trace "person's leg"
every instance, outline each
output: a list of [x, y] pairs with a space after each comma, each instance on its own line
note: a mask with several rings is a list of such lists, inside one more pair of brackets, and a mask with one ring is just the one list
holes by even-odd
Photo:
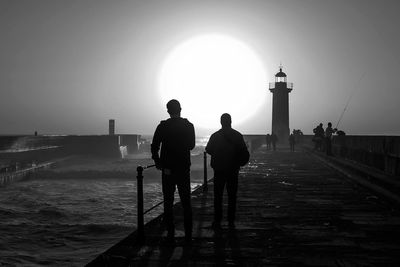
[[173, 237], [174, 235], [174, 230], [175, 228], [173, 220], [173, 204], [174, 200], [175, 184], [173, 177], [170, 175], [165, 175], [163, 172], [162, 177], [162, 189], [164, 201], [164, 222], [168, 232], [168, 237]]
[[223, 194], [225, 183], [225, 173], [221, 172], [214, 171], [214, 224], [216, 225], [220, 225], [222, 218], [222, 212]]
[[236, 204], [238, 185], [238, 171], [235, 171], [228, 177], [227, 182], [228, 204], [228, 221], [230, 226], [234, 226], [236, 208]]
[[192, 214], [191, 197], [190, 176], [190, 170], [186, 170], [178, 174], [178, 183], [177, 181], [178, 190], [182, 205], [184, 213], [184, 220], [185, 236], [187, 239], [191, 239], [192, 233]]

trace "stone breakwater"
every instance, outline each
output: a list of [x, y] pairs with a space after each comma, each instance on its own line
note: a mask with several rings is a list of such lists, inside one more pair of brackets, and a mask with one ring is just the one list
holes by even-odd
[[45, 170], [51, 167], [54, 163], [55, 162], [47, 162], [45, 163], [39, 164], [31, 167], [22, 169], [11, 172], [6, 172], [0, 173], [0, 187], [1, 187], [13, 182], [19, 181], [28, 177], [40, 171]]

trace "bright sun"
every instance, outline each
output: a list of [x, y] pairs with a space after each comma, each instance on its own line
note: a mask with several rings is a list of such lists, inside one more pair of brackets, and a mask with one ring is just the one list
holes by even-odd
[[255, 53], [242, 42], [227, 36], [215, 34], [210, 34], [193, 38], [179, 45], [169, 54], [164, 63], [161, 70], [159, 84], [160, 95], [164, 105], [169, 100], [174, 98], [180, 101], [182, 108], [182, 116], [187, 118], [197, 126], [208, 128], [218, 128], [221, 113], [230, 113], [234, 124], [242, 122], [254, 114], [262, 105], [265, 101], [266, 94], [265, 90], [267, 82], [266, 71]]

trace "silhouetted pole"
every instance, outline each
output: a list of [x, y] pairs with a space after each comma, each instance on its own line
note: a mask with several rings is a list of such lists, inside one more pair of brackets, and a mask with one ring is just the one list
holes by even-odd
[[145, 236], [144, 233], [144, 215], [143, 194], [143, 172], [144, 168], [142, 166], [138, 166], [137, 169], [137, 222], [138, 240], [140, 243], [144, 243]]
[[204, 152], [204, 165], [203, 163], [204, 169], [204, 176], [203, 187], [203, 191], [207, 191], [208, 190], [207, 177], [207, 154], [208, 153]]

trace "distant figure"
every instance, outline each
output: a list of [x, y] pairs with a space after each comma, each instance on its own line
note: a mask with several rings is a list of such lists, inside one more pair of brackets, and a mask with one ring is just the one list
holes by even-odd
[[276, 144], [278, 140], [278, 139], [277, 135], [273, 132], [272, 131], [271, 137], [271, 141], [273, 149], [273, 151], [276, 151]]
[[313, 129], [314, 135], [313, 140], [315, 143], [315, 145], [314, 150], [321, 151], [322, 151], [322, 147], [323, 141], [325, 134], [322, 123], [320, 123], [317, 127]]
[[36, 130], [34, 133], [34, 136], [37, 136], [38, 134]]
[[346, 138], [345, 139], [346, 134], [343, 130], [339, 130], [336, 132], [337, 136], [337, 141], [340, 147], [339, 153], [341, 157], [347, 156], [346, 155], [347, 153]]
[[269, 134], [266, 135], [266, 140], [267, 150], [271, 149], [271, 135]]
[[325, 131], [326, 150], [326, 154], [329, 156], [332, 156], [332, 139], [333, 133], [334, 133], [338, 130], [335, 128], [336, 129], [332, 129], [332, 123], [330, 122], [329, 121], [328, 126]]
[[303, 136], [303, 132], [300, 129], [296, 130], [294, 128], [293, 133], [295, 137], [295, 143], [298, 144], [302, 143]]
[[221, 228], [223, 195], [225, 184], [227, 189], [228, 197], [228, 221], [230, 229], [235, 227], [236, 198], [238, 187], [238, 176], [240, 167], [245, 165], [248, 161], [250, 156], [246, 146], [245, 142], [241, 133], [231, 128], [231, 116], [225, 112], [221, 117], [221, 122], [222, 128], [218, 131], [212, 134], [206, 147], [206, 152], [211, 155], [211, 166], [214, 171], [214, 218], [213, 227], [217, 230]]
[[[160, 122], [155, 131], [151, 146], [152, 157], [158, 169], [162, 170], [162, 188], [164, 200], [164, 222], [168, 231], [167, 236], [168, 242], [174, 242], [175, 229], [173, 217], [173, 206], [175, 190], [177, 186], [184, 213], [185, 240], [191, 243], [192, 235], [192, 217], [191, 198], [190, 175], [190, 152], [195, 146], [195, 133], [193, 124], [186, 119], [180, 117], [181, 111], [180, 103], [174, 99], [167, 102], [167, 108], [170, 118]], [[161, 155], [159, 156], [160, 144], [161, 146]]]
[[292, 132], [292, 135], [291, 133], [289, 137], [290, 151], [294, 152], [295, 148], [295, 136]]

